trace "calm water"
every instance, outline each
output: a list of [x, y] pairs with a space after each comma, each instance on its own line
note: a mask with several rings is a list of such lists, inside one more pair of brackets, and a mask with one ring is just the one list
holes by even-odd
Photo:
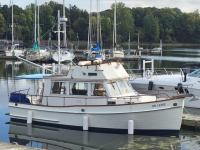
[[[16, 90], [32, 88], [33, 89], [40, 85], [40, 82], [33, 80], [13, 80], [13, 76], [32, 73], [37, 73], [41, 71], [37, 68], [36, 68], [22, 64], [15, 64], [11, 61], [0, 61], [0, 129], [0, 141], [7, 142], [16, 142], [23, 145], [54, 150], [74, 149], [81, 150], [90, 150], [94, 149], [115, 150], [115, 149], [126, 150], [148, 149], [157, 150], [161, 149], [196, 150], [200, 149], [200, 132], [185, 131], [181, 131], [180, 135], [172, 136], [145, 136], [133, 135], [135, 136], [125, 135], [108, 134], [100, 133], [94, 133], [55, 128], [36, 126], [28, 126], [25, 124], [7, 123], [11, 121], [9, 117], [4, 114], [9, 112], [8, 105], [8, 93]], [[161, 56], [144, 56], [141, 58], [148, 59], [155, 59], [155, 68], [176, 68], [181, 67], [184, 63], [189, 62], [199, 62], [200, 48], [196, 47], [191, 48], [187, 47], [188, 48], [165, 48], [162, 58]], [[136, 69], [138, 65], [132, 62], [128, 63], [126, 61], [125, 65], [128, 65], [132, 68]]]

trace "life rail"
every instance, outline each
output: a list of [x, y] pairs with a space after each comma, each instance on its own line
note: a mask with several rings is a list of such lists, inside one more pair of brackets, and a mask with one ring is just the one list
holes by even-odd
[[[130, 79], [134, 79], [138, 78], [145, 77], [144, 71], [145, 72], [150, 71], [151, 73], [151, 78], [153, 77], [159, 79], [159, 76], [162, 75], [172, 75], [172, 78], [174, 78], [174, 75], [181, 75], [183, 78], [184, 74], [184, 71], [188, 69], [187, 68], [155, 68], [154, 67], [153, 72], [152, 72], [151, 68], [145, 68], [145, 70], [141, 69], [126, 69], [126, 70], [130, 76]], [[189, 69], [190, 71], [194, 71], [197, 69]]]

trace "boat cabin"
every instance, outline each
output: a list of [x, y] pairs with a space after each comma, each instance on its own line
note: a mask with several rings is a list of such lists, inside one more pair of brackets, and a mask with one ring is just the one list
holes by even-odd
[[38, 96], [28, 95], [27, 93], [25, 103], [29, 102], [34, 105], [55, 106], [68, 106], [97, 105], [109, 105], [126, 104], [146, 102], [152, 101], [156, 101], [156, 96], [150, 96], [140, 95], [134, 90], [129, 82], [129, 76], [126, 71], [123, 67], [119, 62], [115, 62], [103, 64], [99, 61], [96, 60], [92, 65], [90, 61], [79, 62], [79, 64], [71, 67], [67, 75], [53, 75], [44, 77], [44, 84], [42, 94]]

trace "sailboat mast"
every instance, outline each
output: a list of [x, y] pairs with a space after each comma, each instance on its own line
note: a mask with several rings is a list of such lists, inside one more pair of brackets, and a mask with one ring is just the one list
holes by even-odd
[[129, 33], [129, 40], [128, 51], [128, 55], [130, 55], [130, 31]]
[[[61, 61], [60, 63], [60, 10], [58, 10], [58, 62], [60, 68]], [[59, 73], [60, 73], [60, 69], [59, 68]]]
[[[64, 34], [63, 37], [63, 46], [66, 46], [66, 37], [67, 39], [66, 30], [66, 22], [64, 22], [63, 25]], [[67, 17], [65, 15], [65, 0], [63, 0], [63, 18]]]
[[37, 28], [36, 30], [36, 25], [37, 21], [36, 23], [37, 12], [36, 14], [37, 8], [37, 0], [35, 0], [35, 29], [34, 33], [35, 31], [34, 38], [35, 41], [34, 42], [35, 44], [37, 39], [36, 38], [36, 32]]
[[13, 49], [14, 37], [14, 17], [13, 14], [14, 16], [13, 4], [13, 0], [12, 1], [12, 47]]
[[116, 36], [117, 31], [116, 26], [116, 0], [115, 0], [115, 4], [114, 13], [114, 48], [116, 52], [116, 46], [117, 42], [115, 41], [117, 41]]
[[100, 23], [100, 19], [99, 10], [99, 0], [97, 0], [97, 43], [99, 43], [99, 34], [100, 26], [99, 28]]
[[38, 46], [40, 46], [40, 25], [39, 22], [40, 24], [39, 17], [39, 0], [38, 1]]
[[92, 10], [92, 0], [90, 0], [90, 8], [89, 21], [88, 35], [88, 48], [87, 46], [88, 50], [92, 51], [91, 50], [91, 46], [92, 42], [91, 35], [92, 37], [91, 28], [91, 20], [92, 12], [91, 14]]
[[140, 48], [140, 40], [139, 36], [140, 36], [138, 32], [138, 51]]

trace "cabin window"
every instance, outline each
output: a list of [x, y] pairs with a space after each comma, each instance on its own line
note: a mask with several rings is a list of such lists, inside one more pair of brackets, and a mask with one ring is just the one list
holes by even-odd
[[121, 93], [118, 86], [116, 82], [109, 82], [111, 83], [107, 83], [107, 86], [109, 90], [113, 97], [114, 96], [121, 95]]
[[91, 86], [91, 96], [106, 96], [106, 91], [102, 83], [92, 83]]
[[70, 85], [70, 95], [87, 95], [88, 91], [88, 83], [78, 82], [71, 82]]
[[130, 93], [125, 82], [123, 81], [119, 81], [117, 82], [122, 93], [123, 94], [125, 94]]
[[51, 87], [51, 94], [66, 94], [66, 84], [63, 82], [52, 82]]

